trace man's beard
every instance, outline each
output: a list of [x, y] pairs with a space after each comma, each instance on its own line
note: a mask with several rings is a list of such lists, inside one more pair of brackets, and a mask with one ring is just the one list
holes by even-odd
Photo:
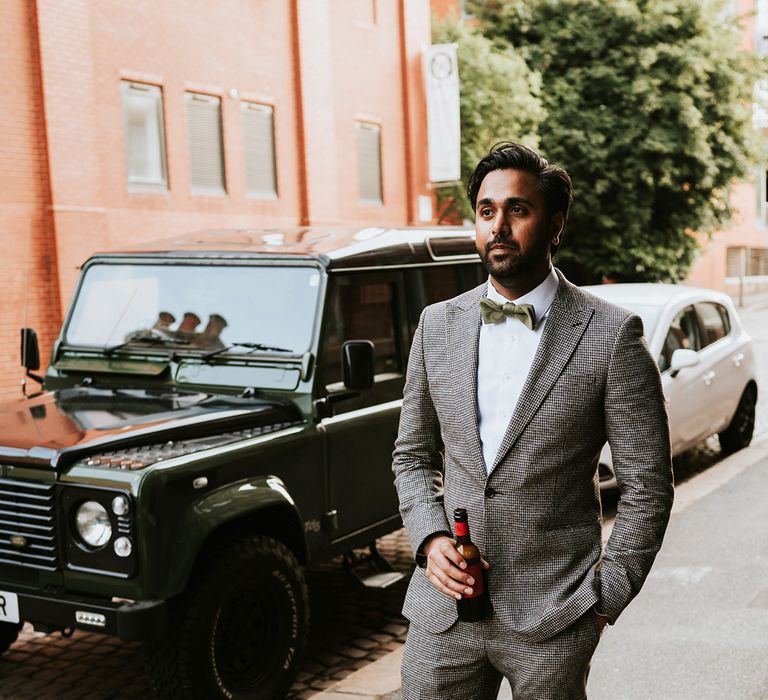
[[[482, 262], [490, 276], [502, 283], [506, 281], [514, 281], [538, 268], [546, 257], [549, 249], [549, 241], [544, 242], [541, 249], [530, 249], [526, 252], [522, 251], [516, 240], [509, 241], [496, 238], [488, 243], [479, 254]], [[505, 245], [504, 258], [499, 260], [491, 260], [492, 246]]]
[[506, 247], [504, 259], [498, 260], [491, 260], [491, 253], [493, 252], [490, 248], [503, 242], [495, 240], [489, 243], [480, 254], [481, 261], [489, 274], [494, 278], [500, 281], [517, 277], [525, 267], [527, 262], [526, 256], [523, 255], [518, 245], [514, 243], [503, 243]]

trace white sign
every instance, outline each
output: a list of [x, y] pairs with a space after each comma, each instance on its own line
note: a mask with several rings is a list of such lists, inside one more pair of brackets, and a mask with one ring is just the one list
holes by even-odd
[[424, 54], [425, 86], [427, 114], [429, 174], [430, 182], [451, 182], [460, 180], [461, 175], [460, 164], [460, 127], [459, 82], [456, 44], [442, 44], [426, 47]]
[[432, 198], [428, 195], [420, 195], [418, 198], [418, 217], [420, 222], [431, 222], [433, 217], [432, 202]]
[[19, 616], [18, 599], [15, 593], [0, 591], [0, 621], [11, 623], [18, 623], [20, 620]]

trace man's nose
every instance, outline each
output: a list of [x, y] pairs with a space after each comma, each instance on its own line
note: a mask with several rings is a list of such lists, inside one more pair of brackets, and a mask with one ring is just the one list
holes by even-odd
[[504, 211], [499, 211], [496, 215], [493, 222], [493, 234], [499, 236], [505, 236], [510, 234], [511, 230], [508, 218]]

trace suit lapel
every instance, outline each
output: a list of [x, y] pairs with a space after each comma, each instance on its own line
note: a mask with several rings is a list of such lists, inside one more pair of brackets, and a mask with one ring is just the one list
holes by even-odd
[[534, 415], [548, 395], [570, 359], [586, 329], [594, 311], [592, 307], [584, 304], [572, 285], [558, 272], [560, 283], [542, 333], [542, 337], [516, 407], [492, 466], [492, 471], [504, 459]]
[[478, 424], [477, 389], [478, 346], [481, 321], [478, 302], [485, 292], [487, 286], [484, 284], [457, 299], [455, 304], [447, 306], [447, 342], [448, 366], [456, 373], [452, 377], [457, 421], [466, 437], [466, 451], [467, 459], [465, 467], [484, 482], [487, 476], [480, 440]]

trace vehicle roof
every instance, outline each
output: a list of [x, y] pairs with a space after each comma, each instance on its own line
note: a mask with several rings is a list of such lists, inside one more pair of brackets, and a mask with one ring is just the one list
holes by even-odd
[[620, 283], [616, 284], [593, 285], [581, 287], [586, 291], [618, 305], [635, 304], [649, 306], [663, 306], [672, 302], [684, 302], [688, 300], [694, 301], [704, 298], [727, 303], [731, 300], [726, 294], [710, 289], [674, 284], [652, 283]]
[[315, 259], [329, 268], [345, 268], [427, 263], [460, 259], [479, 260], [475, 247], [473, 229], [464, 227], [328, 227], [254, 229], [216, 229], [193, 232], [158, 241], [144, 242], [98, 254], [99, 258], [115, 256], [138, 256], [179, 258], [260, 259]]

